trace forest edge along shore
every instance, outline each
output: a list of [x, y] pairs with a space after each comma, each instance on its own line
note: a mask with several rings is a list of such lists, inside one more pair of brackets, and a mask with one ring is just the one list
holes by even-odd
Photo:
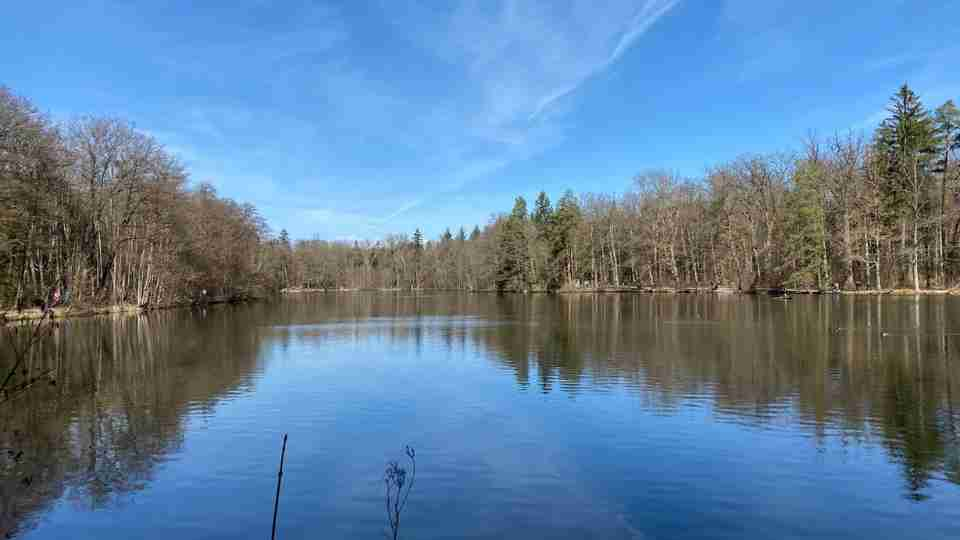
[[150, 135], [121, 119], [88, 117], [55, 123], [26, 99], [0, 86], [0, 287], [0, 303], [7, 319], [27, 317], [59, 285], [72, 308], [57, 310], [55, 316], [137, 311], [173, 305], [192, 305], [203, 289], [217, 298], [252, 293], [268, 297], [283, 289], [438, 290], [586, 293], [774, 292], [774, 296], [815, 291], [844, 294], [949, 294], [960, 282], [960, 111], [951, 99], [930, 110], [906, 83], [890, 97], [886, 116], [874, 130], [807, 138], [798, 149], [772, 153], [745, 153], [710, 167], [701, 175], [687, 176], [665, 169], [642, 169], [627, 189], [619, 194], [565, 192], [555, 201], [541, 191], [530, 208], [523, 196], [516, 197], [511, 211], [493, 214], [485, 225], [461, 224], [429, 239], [419, 227], [411, 234], [388, 234], [376, 240], [293, 239], [285, 230], [274, 233], [254, 206], [219, 195], [210, 183], [194, 183], [184, 163]]

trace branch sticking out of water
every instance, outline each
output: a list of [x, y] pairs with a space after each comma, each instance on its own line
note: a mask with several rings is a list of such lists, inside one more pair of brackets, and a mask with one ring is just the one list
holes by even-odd
[[271, 536], [271, 540], [275, 540], [276, 536], [278, 511], [282, 480], [286, 446], [288, 435], [284, 434], [283, 439], [280, 463], [278, 475], [277, 486], [275, 498]]
[[401, 516], [406, 504], [416, 476], [416, 469], [415, 450], [408, 444], [405, 448], [405, 453], [411, 464], [411, 472], [408, 483], [407, 478], [407, 470], [396, 461], [389, 461], [384, 475], [385, 489], [386, 487], [385, 502], [388, 521], [390, 526], [393, 540], [398, 540]]
[[[27, 343], [22, 348], [17, 345], [16, 329], [4, 326], [3, 328], [6, 333], [14, 358], [14, 362], [11, 368], [0, 382], [0, 395], [4, 396], [4, 401], [9, 400], [8, 386], [29, 355], [32, 348], [44, 338], [50, 335], [54, 326], [53, 317], [53, 310], [60, 302], [60, 292], [59, 287], [49, 294], [50, 300], [44, 304], [41, 316], [32, 327]], [[25, 388], [17, 388], [18, 391]]]

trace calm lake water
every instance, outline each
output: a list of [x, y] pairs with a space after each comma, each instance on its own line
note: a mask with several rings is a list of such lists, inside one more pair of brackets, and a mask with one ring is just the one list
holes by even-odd
[[[274, 303], [65, 322], [31, 369], [60, 366], [57, 386], [42, 383], [16, 401], [0, 405], [0, 533], [28, 539], [179, 538], [268, 538], [282, 433], [290, 433], [278, 529], [282, 539], [380, 539], [386, 527], [382, 475], [387, 460], [403, 458], [404, 443], [417, 448], [417, 478], [401, 528], [402, 538], [891, 538], [960, 539], [960, 298], [808, 298], [787, 302], [755, 297], [608, 295], [369, 294], [305, 294]], [[17, 463], [8, 455], [8, 447], [25, 452]]]

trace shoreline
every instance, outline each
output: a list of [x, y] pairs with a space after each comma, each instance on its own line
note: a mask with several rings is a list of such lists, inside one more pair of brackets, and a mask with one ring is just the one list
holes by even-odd
[[[787, 295], [888, 296], [960, 296], [960, 289], [889, 289], [843, 290], [837, 291], [809, 289], [757, 289], [742, 291], [731, 288], [683, 287], [679, 288], [663, 287], [620, 288], [604, 287], [598, 288], [563, 289], [552, 291], [534, 289], [527, 291], [502, 291], [507, 294], [559, 294], [564, 295], [587, 294], [626, 294], [681, 295], [750, 296], [765, 296], [774, 297]], [[132, 315], [155, 311], [214, 305], [245, 303], [264, 299], [262, 297], [213, 297], [205, 301], [176, 302], [167, 304], [140, 306], [129, 304], [119, 304], [96, 306], [70, 306], [53, 308], [52, 319], [78, 318], [111, 315]], [[279, 295], [314, 293], [399, 292], [419, 292], [424, 293], [447, 292], [495, 294], [499, 292], [491, 289], [466, 290], [452, 289], [422, 289], [414, 290], [391, 288], [361, 289], [357, 288], [325, 289], [292, 288], [281, 290]], [[24, 310], [6, 309], [0, 310], [0, 325], [40, 319], [44, 312], [39, 308], [29, 308]]]
[[[732, 295], [766, 296], [801, 295], [879, 296], [960, 296], [960, 288], [948, 289], [922, 289], [918, 290], [901, 288], [881, 289], [833, 290], [778, 288], [760, 288], [741, 291], [731, 287], [710, 288], [709, 287], [601, 287], [594, 288], [559, 289], [552, 291], [533, 289], [522, 291], [510, 290], [501, 292], [511, 294], [684, 294], [703, 294], [723, 296]], [[279, 291], [282, 294], [366, 292], [451, 292], [474, 293], [498, 293], [493, 289], [410, 289], [388, 288], [345, 288], [333, 289], [311, 288], [289, 288]]]
[[[67, 319], [111, 315], [135, 315], [155, 311], [214, 305], [245, 303], [263, 299], [259, 297], [212, 297], [204, 301], [194, 301], [176, 302], [164, 304], [139, 306], [132, 304], [62, 306], [52, 308], [52, 319]], [[20, 322], [37, 320], [43, 317], [43, 311], [39, 308], [34, 307], [21, 310], [11, 309], [0, 310], [0, 325]]]

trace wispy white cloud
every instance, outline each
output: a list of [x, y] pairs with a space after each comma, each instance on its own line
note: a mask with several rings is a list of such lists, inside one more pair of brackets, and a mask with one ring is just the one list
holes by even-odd
[[632, 19], [627, 30], [621, 37], [619, 42], [608, 60], [608, 64], [617, 60], [634, 42], [638, 38], [663, 15], [677, 4], [680, 0], [663, 0], [656, 2], [649, 2], [645, 3]]
[[534, 111], [530, 116], [531, 120], [537, 118], [546, 109], [565, 96], [573, 92], [595, 74], [602, 71], [618, 60], [652, 25], [677, 4], [680, 0], [652, 0], [643, 3], [622, 27], [614, 24], [597, 29], [603, 35], [608, 33], [616, 38], [616, 45], [603, 62], [594, 57], [592, 52], [579, 52], [588, 55], [574, 62], [564, 81], [558, 83], [556, 88], [540, 99]]
[[[253, 6], [257, 9], [247, 8], [246, 25], [235, 21], [211, 20], [207, 23], [212, 27], [225, 26], [229, 31], [202, 36], [202, 41], [197, 42], [198, 36], [172, 36], [150, 28], [143, 28], [144, 32], [161, 42], [168, 42], [166, 52], [156, 58], [157, 62], [175, 72], [199, 76], [225, 84], [238, 73], [263, 72], [264, 67], [274, 73], [287, 68], [299, 66], [303, 61], [315, 60], [329, 54], [345, 43], [349, 33], [337, 11], [326, 5], [310, 3], [295, 6], [293, 1], [283, 6], [292, 13], [292, 23], [282, 28], [265, 29], [257, 13], [276, 12], [277, 6]], [[239, 4], [234, 12], [242, 14], [243, 8]], [[249, 83], [259, 82], [252, 78]]]
[[402, 214], [419, 205], [424, 201], [423, 197], [414, 199], [407, 202], [398, 207], [385, 217], [379, 220], [378, 221], [378, 225], [386, 225]]
[[465, 76], [464, 91], [453, 98], [458, 104], [445, 109], [456, 113], [437, 115], [446, 124], [438, 126], [448, 139], [440, 175], [449, 179], [444, 186], [436, 186], [396, 208], [386, 219], [393, 220], [439, 194], [450, 193], [473, 181], [538, 153], [563, 140], [562, 104], [591, 78], [602, 72], [623, 56], [649, 28], [674, 7], [680, 0], [610, 1], [597, 5], [595, 1], [573, 0], [562, 2], [505, 0], [498, 2], [463, 0], [448, 12], [438, 13], [430, 6], [385, 4], [385, 10], [403, 9], [407, 14], [389, 13], [389, 17], [416, 42]]
[[[189, 50], [184, 46], [170, 48], [168, 65], [219, 88], [237, 88], [236, 99], [211, 102], [183, 99], [169, 120], [153, 126], [167, 142], [178, 147], [204, 177], [275, 178], [260, 187], [224, 180], [232, 196], [256, 195], [258, 206], [293, 209], [281, 221], [300, 220], [304, 227], [324, 228], [335, 223], [381, 235], [403, 226], [407, 216], [428, 203], [453, 196], [465, 186], [489, 178], [516, 163], [531, 158], [564, 141], [577, 91], [636, 47], [644, 33], [678, 4], [679, 0], [561, 0], [458, 0], [453, 5], [383, 0], [380, 13], [394, 30], [379, 43], [380, 34], [369, 33], [379, 22], [325, 8], [307, 8], [263, 32], [253, 24]], [[319, 176], [309, 187], [315, 192], [327, 191], [339, 204], [321, 208], [294, 208], [279, 185], [298, 184]], [[430, 69], [430, 74], [398, 73], [398, 67], [381, 61], [391, 43], [402, 42], [412, 50], [403, 51], [409, 68]], [[248, 87], [261, 98], [255, 101], [242, 98]], [[332, 183], [331, 178], [352, 178], [350, 185]]]
[[451, 18], [448, 31], [439, 46], [458, 54], [474, 83], [480, 87], [484, 115], [493, 126], [524, 128], [525, 120], [533, 120], [554, 102], [574, 91], [592, 76], [606, 68], [624, 54], [646, 30], [676, 4], [676, 0], [647, 0], [639, 4], [629, 1], [611, 1], [599, 6], [594, 2], [574, 0], [565, 3], [506, 0], [493, 10], [487, 2], [463, 2]]

